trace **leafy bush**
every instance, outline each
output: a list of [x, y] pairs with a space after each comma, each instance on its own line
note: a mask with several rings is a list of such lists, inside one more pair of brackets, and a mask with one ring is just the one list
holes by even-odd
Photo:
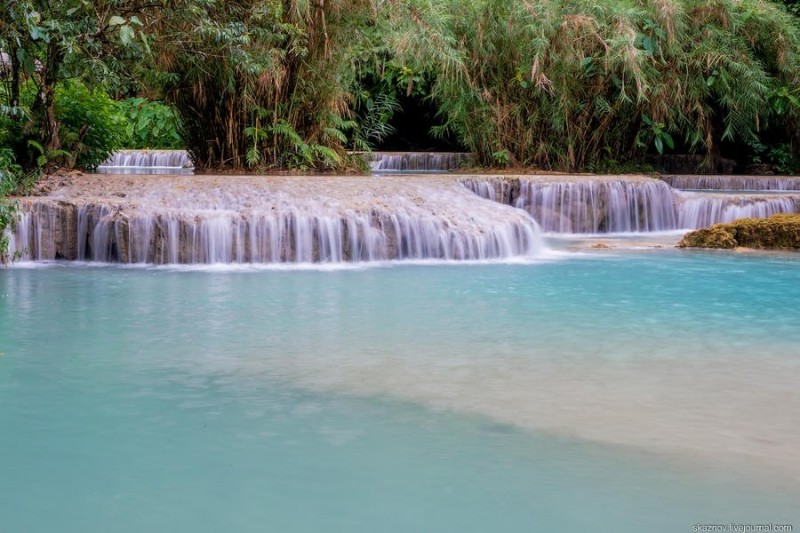
[[[57, 86], [55, 93], [55, 116], [61, 148], [48, 150], [42, 141], [42, 116], [31, 111], [36, 105], [37, 85], [30, 80], [20, 86], [19, 105], [13, 109], [9, 106], [0, 106], [0, 146], [11, 148], [15, 157], [15, 163], [20, 165], [27, 171], [40, 171], [55, 165], [73, 167], [92, 168], [106, 159], [114, 151], [122, 147], [126, 138], [125, 120], [116, 103], [102, 90], [98, 88], [91, 90], [80, 82], [72, 81]], [[0, 89], [0, 104], [7, 100]]]
[[104, 161], [115, 151], [123, 147], [126, 136], [124, 117], [120, 112], [116, 102], [100, 89], [89, 90], [84, 84], [77, 82], [68, 82], [57, 88], [56, 95], [56, 115], [60, 123], [59, 132], [64, 150], [70, 154], [74, 165], [84, 168], [93, 168]]
[[357, 115], [356, 126], [352, 132], [350, 143], [355, 150], [366, 151], [372, 150], [375, 144], [382, 142], [386, 137], [395, 132], [390, 123], [393, 116], [401, 109], [394, 93], [389, 92], [373, 94], [365, 90], [359, 93], [355, 107]]
[[10, 253], [9, 247], [10, 245], [10, 237], [9, 232], [15, 229], [18, 218], [17, 206], [8, 202], [4, 199], [0, 198], [0, 265], [5, 265], [10, 261], [15, 259], [14, 254]]
[[17, 209], [15, 204], [9, 202], [5, 197], [14, 191], [19, 177], [22, 173], [21, 167], [15, 163], [13, 152], [9, 149], [5, 148], [0, 148], [0, 264], [5, 265], [9, 260], [13, 259], [9, 253], [10, 237], [8, 231], [13, 231], [15, 227], [18, 217]]
[[18, 179], [22, 174], [22, 168], [16, 163], [14, 155], [12, 150], [8, 148], [0, 148], [0, 199], [10, 194], [15, 190]]
[[179, 118], [172, 107], [160, 102], [137, 97], [124, 100], [118, 102], [118, 108], [126, 121], [126, 136], [125, 147], [137, 149], [178, 149], [183, 148], [183, 142], [179, 133]]

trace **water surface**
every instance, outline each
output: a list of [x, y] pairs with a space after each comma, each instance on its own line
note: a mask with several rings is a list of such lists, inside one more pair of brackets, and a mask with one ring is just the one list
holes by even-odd
[[131, 268], [57, 264], [0, 271], [0, 531], [672, 531], [690, 531], [696, 522], [799, 523], [800, 396], [796, 378], [800, 369], [800, 261], [794, 256], [660, 251], [575, 254], [566, 259], [514, 264], [386, 264], [371, 268]]

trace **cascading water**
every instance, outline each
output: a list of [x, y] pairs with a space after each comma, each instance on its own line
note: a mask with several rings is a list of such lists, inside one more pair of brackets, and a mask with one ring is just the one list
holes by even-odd
[[97, 171], [101, 173], [126, 174], [191, 174], [194, 166], [188, 153], [183, 150], [123, 150], [115, 153], [107, 160], [97, 167]]
[[713, 224], [730, 222], [742, 218], [766, 218], [778, 213], [791, 213], [800, 211], [800, 195], [778, 195], [772, 196], [756, 195], [707, 194], [694, 192], [676, 191], [675, 195], [678, 200], [678, 223], [680, 228], [696, 229], [707, 227]]
[[97, 175], [87, 190], [64, 188], [51, 197], [22, 199], [22, 217], [15, 234], [14, 247], [31, 260], [64, 259], [132, 263], [207, 263], [352, 262], [397, 259], [481, 260], [534, 254], [543, 247], [536, 223], [522, 211], [481, 200], [450, 180], [405, 178], [377, 183], [369, 178], [231, 178], [195, 177], [190, 190], [171, 178], [154, 177], [124, 184], [128, 193], [118, 193]]
[[612, 181], [568, 182], [541, 185], [526, 181], [521, 183], [520, 194], [515, 202], [516, 206], [526, 210], [538, 221], [545, 231], [565, 233], [634, 232], [660, 231], [675, 228], [675, 213], [672, 194], [669, 188], [658, 182], [634, 182], [616, 180]]
[[525, 209], [545, 231], [560, 233], [599, 233], [664, 231], [680, 229], [696, 229], [741, 218], [763, 218], [780, 213], [800, 212], [800, 194], [736, 194], [689, 192], [672, 189], [663, 181], [635, 176], [627, 179], [594, 177], [589, 178], [575, 177], [560, 181], [542, 178], [518, 178], [462, 179], [461, 183], [480, 197]]
[[677, 189], [700, 190], [737, 191], [800, 191], [800, 177], [774, 176], [700, 175], [669, 175], [658, 178], [668, 183], [672, 187]]
[[545, 231], [564, 233], [641, 232], [676, 229], [676, 215], [672, 191], [665, 183], [644, 178], [626, 180], [593, 178], [561, 181], [521, 179], [512, 181], [498, 180], [493, 181], [466, 179], [461, 182], [481, 197], [513, 205], [529, 212]]
[[418, 152], [396, 153], [377, 153], [370, 154], [370, 167], [373, 172], [382, 173], [439, 173], [462, 167], [470, 161], [470, 154], [453, 152]]
[[438, 176], [383, 179], [359, 178], [194, 177], [190, 186], [178, 177], [154, 176], [145, 179], [84, 175], [78, 185], [61, 187], [46, 197], [20, 199], [21, 219], [11, 238], [11, 250], [33, 260], [64, 259], [134, 263], [207, 263], [352, 262], [394, 259], [490, 259], [532, 254], [542, 248], [537, 223], [546, 231], [560, 233], [626, 233], [694, 229], [747, 217], [763, 218], [779, 213], [800, 212], [800, 193], [715, 193], [672, 190], [664, 181], [642, 177], [600, 177], [594, 176], [453, 178]]

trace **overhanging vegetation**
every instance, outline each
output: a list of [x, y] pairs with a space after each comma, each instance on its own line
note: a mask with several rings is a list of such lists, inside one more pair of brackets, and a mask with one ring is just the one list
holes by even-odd
[[[800, 103], [800, 29], [797, 18], [778, 3], [761, 0], [606, 0], [602, 2], [507, 0], [377, 1], [241, 0], [222, 2], [115, 0], [97, 6], [77, 0], [50, 1], [20, 0], [0, 10], [0, 48], [4, 52], [0, 96], [0, 143], [12, 150], [17, 163], [26, 169], [57, 165], [93, 166], [120, 143], [141, 146], [154, 142], [176, 146], [178, 135], [200, 168], [267, 169], [273, 168], [340, 169], [350, 165], [346, 150], [379, 146], [403, 97], [438, 112], [433, 133], [468, 148], [482, 166], [533, 166], [556, 170], [602, 169], [604, 165], [643, 161], [648, 154], [697, 153], [709, 164], [715, 157], [733, 154], [747, 163], [769, 163], [776, 171], [791, 171], [797, 159]], [[137, 103], [84, 116], [59, 109], [57, 94], [67, 90], [97, 99], [138, 97]], [[99, 131], [112, 131], [116, 113], [129, 123], [135, 106], [137, 120], [152, 117], [134, 132], [129, 126], [113, 144], [113, 134], [94, 135]], [[177, 110], [179, 120], [171, 119], [167, 108], [138, 109], [148, 99], [163, 100]], [[79, 107], [104, 109], [91, 101]], [[148, 137], [149, 124], [160, 134]]]

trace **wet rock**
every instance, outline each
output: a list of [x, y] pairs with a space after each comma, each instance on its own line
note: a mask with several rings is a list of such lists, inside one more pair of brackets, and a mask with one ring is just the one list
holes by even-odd
[[690, 232], [678, 243], [678, 247], [715, 248], [731, 249], [737, 247], [743, 247], [759, 249], [800, 249], [800, 214], [779, 214], [765, 219], [741, 219], [725, 224], [717, 224], [707, 228]]
[[698, 230], [686, 234], [678, 244], [679, 248], [707, 248], [730, 249], [738, 246], [737, 242], [730, 230], [720, 223], [711, 227]]

